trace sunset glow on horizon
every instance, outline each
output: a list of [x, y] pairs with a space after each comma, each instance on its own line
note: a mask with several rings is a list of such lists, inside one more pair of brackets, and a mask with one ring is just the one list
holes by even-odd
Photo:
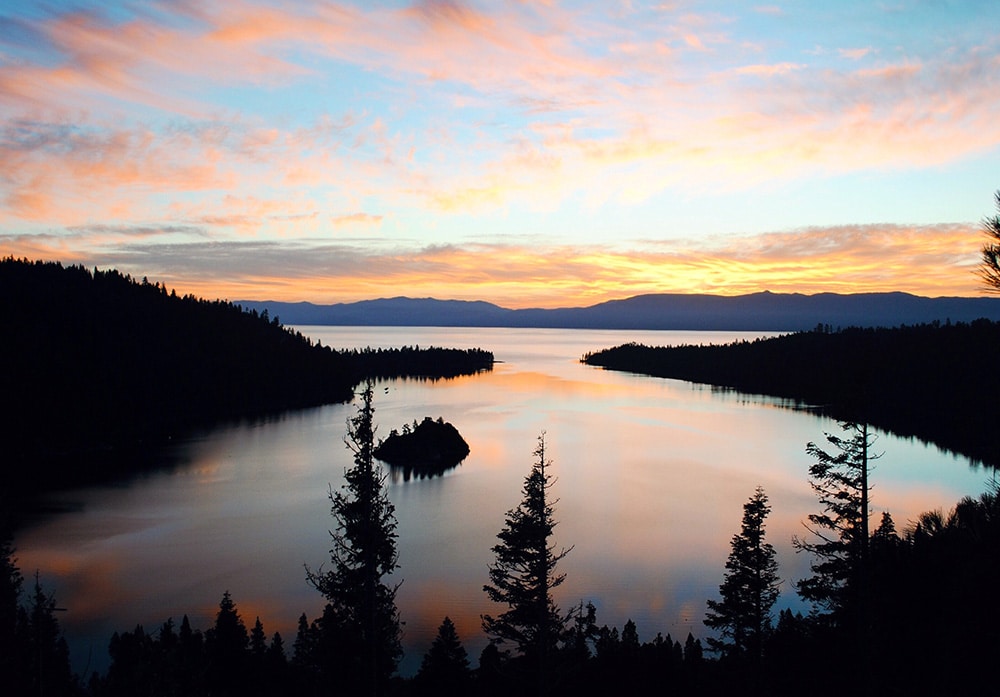
[[154, 1], [78, 3], [12, 1], [0, 10], [0, 255], [114, 269], [202, 297], [335, 303], [400, 295], [488, 301], [510, 308], [580, 306], [647, 293], [858, 292], [902, 291], [929, 296], [975, 296], [983, 292], [976, 274], [984, 216], [993, 214], [1000, 159], [1000, 5], [986, 1], [750, 5], [731, 2], [544, 2], [433, 0], [398, 2]]

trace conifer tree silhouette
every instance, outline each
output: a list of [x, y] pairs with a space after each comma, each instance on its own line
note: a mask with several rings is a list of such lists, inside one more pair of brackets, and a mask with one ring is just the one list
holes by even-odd
[[869, 546], [870, 490], [869, 477], [871, 462], [882, 455], [872, 453], [874, 437], [865, 423], [844, 422], [840, 426], [851, 435], [845, 438], [827, 433], [826, 440], [836, 449], [829, 453], [810, 441], [807, 445], [806, 452], [816, 459], [810, 467], [811, 485], [823, 507], [822, 513], [808, 515], [810, 539], [795, 538], [794, 543], [797, 549], [807, 551], [815, 555], [811, 567], [814, 576], [798, 582], [797, 589], [800, 595], [832, 613], [836, 621], [843, 622], [848, 619], [847, 614], [863, 612]]
[[331, 513], [337, 525], [331, 533], [334, 547], [330, 550], [332, 569], [314, 572], [307, 567], [307, 579], [328, 601], [320, 622], [319, 652], [323, 671], [343, 689], [350, 684], [348, 691], [376, 695], [382, 692], [388, 679], [395, 670], [402, 652], [400, 642], [401, 627], [395, 597], [398, 587], [385, 584], [382, 578], [398, 568], [395, 509], [386, 492], [386, 477], [374, 458], [375, 432], [372, 382], [368, 381], [362, 393], [357, 414], [349, 419], [345, 443], [354, 455], [354, 466], [345, 472], [345, 483], [340, 491], [330, 491]]
[[538, 445], [534, 453], [536, 460], [522, 487], [524, 498], [517, 508], [508, 511], [504, 528], [497, 535], [500, 542], [492, 548], [497, 560], [489, 568], [490, 583], [483, 587], [492, 602], [506, 605], [508, 609], [497, 616], [482, 615], [482, 627], [496, 645], [511, 642], [525, 659], [529, 673], [534, 679], [533, 689], [539, 694], [545, 694], [549, 686], [552, 659], [566, 632], [566, 626], [570, 618], [561, 614], [552, 597], [552, 591], [565, 581], [565, 574], [556, 573], [556, 566], [573, 548], [557, 550], [549, 541], [555, 526], [554, 505], [558, 502], [547, 495], [554, 482], [546, 469], [552, 463], [545, 458], [544, 432], [538, 439]]
[[983, 231], [989, 240], [983, 246], [981, 251], [982, 255], [978, 273], [984, 284], [984, 288], [989, 292], [1000, 293], [1000, 190], [993, 194], [997, 208], [997, 214], [992, 217], [983, 218], [982, 225]]
[[734, 669], [740, 668], [739, 664], [746, 662], [753, 675], [753, 682], [759, 692], [761, 688], [761, 665], [764, 646], [772, 631], [772, 608], [778, 597], [780, 580], [777, 575], [776, 552], [772, 545], [765, 541], [765, 520], [771, 509], [763, 487], [757, 487], [754, 494], [745, 504], [740, 534], [732, 538], [730, 554], [725, 565], [727, 570], [719, 590], [720, 600], [708, 600], [704, 625], [719, 631], [720, 638], [707, 638], [709, 648], [735, 664]]
[[424, 694], [447, 695], [462, 695], [469, 689], [471, 675], [467, 653], [461, 643], [454, 624], [450, 618], [446, 616], [441, 625], [428, 653], [424, 656], [421, 667], [415, 680], [420, 692]]

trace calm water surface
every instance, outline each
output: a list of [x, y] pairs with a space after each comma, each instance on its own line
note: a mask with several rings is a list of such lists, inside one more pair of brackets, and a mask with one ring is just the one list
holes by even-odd
[[[683, 641], [689, 631], [702, 638], [705, 600], [716, 596], [732, 536], [739, 532], [743, 504], [761, 484], [773, 503], [767, 535], [778, 551], [784, 585], [779, 607], [800, 608], [790, 583], [807, 575], [808, 558], [793, 551], [790, 540], [817, 505], [808, 483], [805, 444], [840, 428], [830, 420], [781, 406], [777, 400], [719, 392], [687, 383], [605, 371], [579, 364], [581, 354], [632, 340], [654, 345], [725, 342], [758, 334], [565, 330], [299, 327], [301, 332], [336, 348], [416, 345], [490, 349], [499, 362], [491, 373], [447, 381], [390, 381], [377, 384], [374, 403], [381, 435], [427, 415], [453, 422], [472, 447], [467, 461], [441, 478], [389, 482], [399, 524], [400, 588], [397, 599], [405, 625], [403, 674], [414, 672], [445, 614], [453, 619], [474, 663], [486, 641], [480, 629], [480, 613], [500, 611], [481, 592], [505, 511], [518, 505], [538, 435], [544, 431], [556, 481], [556, 545], [574, 549], [560, 564], [568, 579], [555, 595], [564, 609], [582, 600], [596, 603], [599, 624], [619, 626], [634, 618], [643, 642], [661, 631]], [[339, 488], [352, 457], [342, 441], [355, 405], [331, 405], [213, 431], [172, 446], [178, 466], [118, 484], [62, 494], [57, 501], [75, 509], [21, 531], [17, 540], [19, 565], [27, 577], [36, 569], [67, 612], [60, 615], [78, 671], [105, 670], [110, 634], [142, 624], [150, 632], [168, 618], [188, 614], [195, 627], [209, 628], [224, 590], [230, 591], [249, 628], [259, 615], [268, 634], [280, 631], [290, 651], [298, 615], [318, 616], [324, 600], [305, 581], [304, 564], [316, 569], [329, 558], [329, 487]], [[924, 510], [951, 507], [959, 498], [984, 491], [987, 473], [935, 448], [882, 434], [873, 478], [875, 518], [889, 509], [900, 529]]]

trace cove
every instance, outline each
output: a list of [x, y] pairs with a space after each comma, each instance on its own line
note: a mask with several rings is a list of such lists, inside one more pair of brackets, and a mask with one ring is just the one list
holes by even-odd
[[[689, 631], [701, 638], [706, 598], [715, 598], [733, 533], [738, 533], [743, 504], [760, 484], [772, 501], [767, 536], [777, 550], [783, 584], [778, 607], [800, 607], [791, 583], [807, 574], [808, 558], [793, 551], [790, 540], [817, 505], [808, 483], [805, 445], [839, 429], [835, 422], [766, 398], [719, 391], [689, 383], [607, 371], [579, 364], [581, 354], [630, 341], [652, 344], [724, 342], [761, 335], [749, 333], [303, 326], [297, 330], [334, 348], [436, 346], [491, 349], [498, 362], [490, 373], [440, 381], [392, 380], [376, 384], [375, 415], [384, 438], [393, 427], [432, 415], [454, 424], [471, 446], [468, 459], [442, 476], [420, 479], [389, 478], [389, 492], [399, 524], [398, 604], [405, 624], [403, 674], [413, 674], [444, 615], [450, 615], [474, 663], [485, 643], [478, 616], [494, 610], [482, 590], [505, 511], [517, 505], [539, 432], [545, 431], [557, 498], [555, 544], [574, 548], [559, 567], [568, 575], [556, 598], [564, 609], [583, 600], [597, 605], [599, 623], [620, 627], [631, 617], [643, 642], [662, 632], [682, 641]], [[329, 558], [329, 487], [338, 488], [352, 457], [342, 442], [353, 404], [335, 404], [209, 431], [144, 456], [173, 459], [176, 465], [119, 483], [58, 494], [51, 503], [70, 510], [21, 529], [16, 540], [18, 564], [27, 577], [39, 568], [43, 583], [67, 610], [59, 615], [78, 671], [104, 670], [110, 634], [142, 624], [150, 632], [166, 619], [188, 614], [194, 627], [210, 627], [223, 591], [229, 590], [248, 626], [259, 616], [269, 634], [279, 630], [290, 650], [299, 614], [318, 617], [323, 599], [305, 581], [304, 563], [316, 568]], [[952, 507], [963, 495], [979, 495], [990, 475], [969, 462], [918, 442], [881, 434], [875, 449], [884, 453], [872, 473], [874, 518], [889, 509], [901, 529], [924, 510]]]

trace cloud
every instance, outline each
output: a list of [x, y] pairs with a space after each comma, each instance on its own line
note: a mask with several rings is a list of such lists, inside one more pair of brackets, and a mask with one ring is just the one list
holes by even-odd
[[807, 67], [802, 64], [784, 62], [776, 64], [762, 64], [743, 66], [735, 69], [735, 73], [739, 75], [757, 75], [764, 76], [783, 75]]
[[[162, 241], [136, 238], [131, 230], [87, 230], [104, 241], [101, 249], [91, 240], [77, 248], [67, 238], [0, 238], [0, 246], [7, 248], [52, 245], [49, 256], [70, 253], [68, 258], [88, 266], [115, 267], [136, 276], [146, 275], [182, 292], [209, 297], [325, 302], [341, 302], [396, 295], [404, 287], [407, 295], [474, 300], [485, 299], [510, 307], [583, 305], [646, 293], [678, 292], [732, 295], [768, 290], [776, 292], [862, 292], [905, 291], [928, 296], [977, 294], [978, 284], [974, 272], [981, 233], [974, 224], [917, 225], [850, 225], [775, 232], [745, 237], [674, 241], [640, 240], [614, 245], [541, 244], [532, 239], [424, 246], [397, 239], [327, 241], [303, 239], [275, 241]], [[175, 230], [150, 231], [165, 236]]]
[[[855, 174], [948, 177], [1000, 149], [1000, 44], [985, 31], [980, 41], [930, 46], [893, 33], [900, 46], [874, 42], [866, 30], [828, 34], [818, 25], [793, 41], [762, 33], [760, 27], [799, 19], [776, 5], [720, 14], [690, 14], [686, 4], [572, 7], [558, 3], [483, 3], [431, 0], [405, 4], [260, 2], [150, 4], [109, 13], [45, 10], [0, 29], [0, 219], [2, 248], [33, 256], [129, 265], [127, 270], [213, 293], [252, 295], [253, 284], [292, 297], [378, 294], [387, 277], [441, 295], [504, 297], [512, 304], [550, 304], [557, 293], [588, 300], [665, 289], [731, 293], [766, 287], [945, 289], [958, 293], [967, 279], [944, 251], [917, 276], [907, 276], [898, 249], [928, 252], [933, 235], [915, 228], [831, 228], [742, 239], [732, 247], [692, 241], [689, 248], [650, 240], [629, 251], [594, 241], [671, 228], [680, 206], [695, 208], [722, 192], [753, 196], [763, 186], [770, 198], [802, 181], [840, 186]], [[621, 227], [602, 229], [587, 214], [606, 207], [621, 215]], [[537, 234], [530, 242], [481, 242], [526, 229]], [[906, 220], [907, 199], [885, 187]], [[848, 46], [803, 54], [796, 46]], [[747, 228], [768, 229], [767, 211]], [[573, 235], [546, 234], [550, 225]]]
[[355, 213], [351, 214], [331, 217], [331, 222], [334, 226], [355, 225], [380, 225], [384, 216], [365, 213]]
[[872, 47], [864, 47], [864, 48], [842, 49], [838, 49], [838, 53], [841, 57], [853, 60], [859, 60], [870, 54], [872, 51]]
[[[765, 178], [793, 180], [804, 172], [845, 173], [875, 169], [938, 166], [1000, 146], [997, 103], [1000, 69], [995, 46], [970, 46], [851, 71], [781, 59], [764, 61], [735, 36], [741, 26], [736, 17], [683, 14], [674, 7], [644, 13], [635, 24], [622, 23], [615, 15], [535, 3], [491, 5], [429, 0], [400, 8], [337, 3], [181, 5], [113, 18], [98, 12], [73, 12], [20, 20], [46, 49], [46, 61], [32, 56], [0, 63], [0, 113], [5, 131], [0, 148], [2, 222], [43, 221], [71, 225], [123, 215], [132, 219], [189, 201], [219, 191], [248, 191], [277, 198], [323, 187], [336, 190], [337, 205], [355, 206], [358, 197], [377, 196], [385, 208], [414, 204], [438, 213], [501, 211], [512, 202], [552, 208], [576, 196], [636, 203], [679, 188], [743, 189]], [[302, 86], [319, 95], [353, 70], [375, 78], [357, 102], [295, 119], [291, 106], [277, 117], [224, 102], [230, 88], [258, 90], [276, 104]], [[204, 220], [232, 220], [245, 230], [253, 221], [218, 210], [204, 212]], [[859, 61], [872, 48], [842, 49], [838, 55]], [[753, 13], [776, 14], [776, 6], [759, 6]]]
[[687, 46], [697, 51], [703, 51], [707, 50], [705, 44], [698, 35], [691, 33], [683, 35], [683, 39]]

